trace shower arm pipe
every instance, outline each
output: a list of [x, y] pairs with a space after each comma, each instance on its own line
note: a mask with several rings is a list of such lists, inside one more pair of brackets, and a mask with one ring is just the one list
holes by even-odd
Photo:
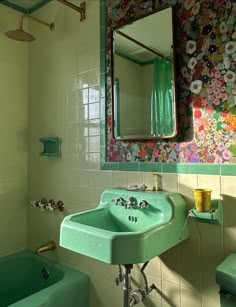
[[165, 58], [164, 54], [163, 54], [159, 51], [150, 47], [149, 47], [145, 45], [128, 35], [119, 30], [117, 30], [116, 33], [125, 38], [145, 49], [152, 53], [153, 53], [162, 58]]
[[65, 0], [56, 0], [63, 4], [73, 9], [74, 9], [80, 13], [81, 15], [80, 21], [82, 21], [86, 19], [85, 10], [86, 12], [86, 2], [82, 2], [80, 5], [81, 6], [77, 6]]
[[19, 23], [19, 29], [23, 30], [21, 29], [23, 29], [22, 23], [23, 25], [23, 19], [26, 17], [31, 19], [39, 23], [48, 27], [49, 27], [50, 30], [53, 30], [55, 26], [55, 24], [53, 23], [50, 24], [43, 21], [37, 18], [30, 15], [28, 15], [24, 14], [20, 16]]

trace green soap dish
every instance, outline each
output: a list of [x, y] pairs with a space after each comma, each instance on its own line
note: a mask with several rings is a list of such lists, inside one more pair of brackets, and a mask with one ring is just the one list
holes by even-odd
[[59, 156], [60, 154], [60, 138], [58, 137], [43, 137], [38, 139], [40, 140], [38, 141], [42, 142], [44, 147], [42, 153], [41, 151], [40, 156]]

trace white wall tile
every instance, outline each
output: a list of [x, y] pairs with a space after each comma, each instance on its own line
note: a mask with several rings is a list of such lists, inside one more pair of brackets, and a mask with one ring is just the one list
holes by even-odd
[[176, 285], [176, 284], [165, 281], [163, 281], [162, 286], [162, 292], [164, 296], [162, 300], [162, 306], [166, 306], [165, 307], [169, 306], [173, 306], [177, 307], [181, 306], [181, 304], [180, 285]]
[[20, 44], [13, 40], [7, 38], [4, 34], [4, 32], [15, 28], [18, 23], [19, 13], [1, 5], [0, 12], [1, 27], [0, 44], [1, 71], [0, 80], [1, 105], [0, 120], [0, 136], [1, 140], [0, 159], [0, 206], [1, 210], [0, 223], [0, 229], [1, 255], [12, 253], [27, 247], [27, 217], [26, 213], [27, 193], [27, 150], [28, 144], [27, 140], [28, 112], [28, 44]]
[[205, 296], [202, 297], [202, 307], [220, 307], [220, 298], [218, 294], [218, 298], [214, 298]]
[[174, 174], [164, 173], [160, 175], [160, 182], [161, 182], [160, 186], [161, 186], [163, 190], [167, 191], [176, 192], [178, 191], [178, 174]]
[[217, 199], [221, 199], [221, 195], [220, 197], [221, 191], [221, 185], [220, 178], [219, 176], [207, 175], [198, 175], [198, 188], [201, 188], [212, 189], [211, 197]]
[[181, 306], [185, 307], [186, 306], [197, 307], [201, 307], [202, 305], [202, 299], [200, 293], [184, 288], [181, 288]]

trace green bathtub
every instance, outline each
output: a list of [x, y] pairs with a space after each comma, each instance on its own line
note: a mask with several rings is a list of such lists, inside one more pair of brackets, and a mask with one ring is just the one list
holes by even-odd
[[17, 307], [89, 307], [89, 279], [87, 275], [79, 271], [72, 269], [39, 255], [37, 255], [30, 251], [24, 251], [0, 258], [0, 307], [7, 307], [5, 306]]

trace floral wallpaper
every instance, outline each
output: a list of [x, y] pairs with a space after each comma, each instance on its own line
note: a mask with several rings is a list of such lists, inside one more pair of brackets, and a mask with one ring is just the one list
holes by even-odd
[[[107, 25], [107, 41], [106, 50], [107, 72], [107, 161], [120, 162], [130, 161], [159, 162], [190, 162], [219, 163], [236, 163], [236, 35], [236, 2], [228, 0], [185, 0], [181, 1], [169, 0], [162, 1], [154, 0], [108, 0], [106, 21]], [[113, 28], [155, 11], [168, 4], [175, 8], [176, 52], [177, 65], [176, 69], [178, 124], [178, 134], [175, 139], [163, 140], [127, 141], [114, 140], [112, 136], [112, 107], [111, 64], [111, 32]]]

